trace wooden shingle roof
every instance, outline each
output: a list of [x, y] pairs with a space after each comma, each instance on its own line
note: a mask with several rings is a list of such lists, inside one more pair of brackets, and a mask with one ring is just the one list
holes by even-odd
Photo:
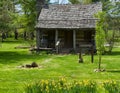
[[98, 11], [102, 11], [102, 4], [100, 3], [95, 3], [97, 4], [81, 5], [80, 4], [74, 5], [49, 5], [49, 8], [47, 9], [44, 8], [42, 9], [38, 19], [38, 24], [37, 22], [36, 28], [67, 28], [71, 29], [80, 28], [95, 28], [95, 21], [98, 20], [94, 18], [94, 13], [95, 15]]

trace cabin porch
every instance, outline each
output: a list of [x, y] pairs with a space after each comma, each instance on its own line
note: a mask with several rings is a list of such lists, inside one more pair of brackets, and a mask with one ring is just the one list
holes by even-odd
[[[37, 47], [46, 48], [51, 48], [55, 49], [57, 53], [66, 53], [79, 52], [82, 44], [82, 46], [86, 45], [84, 46], [94, 45], [95, 47], [94, 37], [95, 33], [95, 29], [38, 29], [37, 32]], [[84, 47], [83, 51], [84, 50], [88, 48], [89, 47]]]

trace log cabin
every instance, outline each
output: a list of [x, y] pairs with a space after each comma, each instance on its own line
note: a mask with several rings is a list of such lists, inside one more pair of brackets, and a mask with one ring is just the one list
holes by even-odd
[[[87, 4], [88, 5], [76, 4], [44, 4], [41, 8], [40, 13], [39, 11], [36, 27], [36, 45], [38, 49], [39, 47], [46, 48], [52, 48], [58, 50], [56, 51], [60, 53], [64, 52], [69, 53], [72, 51], [77, 52], [80, 50], [80, 47], [86, 45], [84, 46], [94, 45], [95, 48], [94, 36], [95, 38], [95, 24], [98, 19], [93, 16], [97, 13], [99, 12], [97, 11], [102, 11], [102, 5], [99, 1], [99, 3]], [[40, 9], [39, 7], [38, 9]]]

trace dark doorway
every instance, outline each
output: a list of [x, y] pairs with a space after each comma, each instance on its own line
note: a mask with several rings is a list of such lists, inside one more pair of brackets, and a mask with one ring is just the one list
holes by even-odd
[[53, 29], [52, 31], [48, 31], [48, 47], [51, 48], [55, 48], [55, 31]]
[[64, 40], [65, 48], [73, 48], [73, 31], [65, 31], [64, 34], [64, 39], [65, 41]]
[[90, 42], [91, 41], [92, 31], [84, 31], [84, 38], [85, 42]]

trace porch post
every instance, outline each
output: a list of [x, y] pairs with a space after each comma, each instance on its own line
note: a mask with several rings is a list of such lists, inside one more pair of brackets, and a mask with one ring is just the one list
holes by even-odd
[[56, 28], [55, 35], [55, 43], [57, 43], [58, 39], [58, 30]]
[[40, 29], [36, 29], [36, 47], [39, 48], [40, 46]]
[[73, 30], [73, 49], [76, 50], [76, 32], [77, 31]]
[[58, 40], [58, 30], [56, 28], [55, 33], [55, 43], [56, 53], [58, 53], [58, 46], [56, 46], [56, 44]]

